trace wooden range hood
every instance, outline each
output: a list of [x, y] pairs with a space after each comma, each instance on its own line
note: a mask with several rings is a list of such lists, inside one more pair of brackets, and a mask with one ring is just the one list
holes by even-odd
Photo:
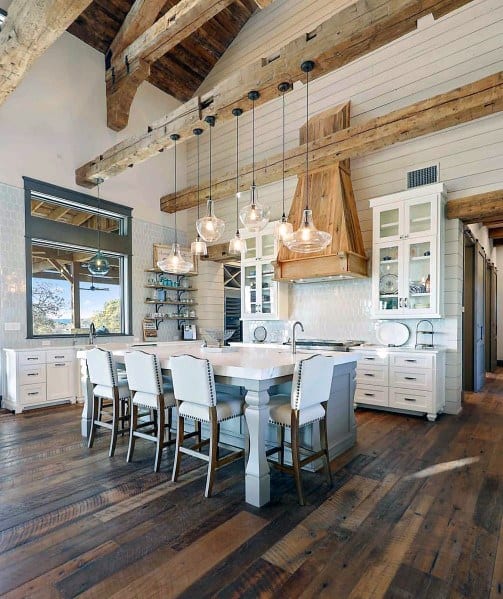
[[[309, 172], [310, 205], [315, 224], [321, 230], [328, 231], [332, 236], [332, 243], [320, 253], [302, 254], [292, 252], [283, 245], [279, 249], [277, 260], [274, 264], [276, 281], [307, 282], [367, 277], [367, 263], [351, 180], [349, 159]], [[349, 127], [350, 113], [350, 106], [347, 102], [309, 119], [309, 138], [316, 144], [316, 139]], [[305, 204], [305, 196], [306, 174], [298, 175], [298, 181], [288, 219], [295, 231], [300, 225]], [[306, 123], [300, 130], [300, 144], [306, 143]]]

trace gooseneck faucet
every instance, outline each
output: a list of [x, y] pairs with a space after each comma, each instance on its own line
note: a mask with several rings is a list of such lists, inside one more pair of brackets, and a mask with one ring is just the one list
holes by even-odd
[[95, 338], [96, 334], [96, 330], [95, 326], [93, 322], [91, 322], [89, 328], [89, 343], [90, 345], [94, 345]]
[[304, 328], [302, 323], [299, 321], [295, 321], [292, 326], [292, 354], [296, 354], [297, 349], [296, 348], [296, 326], [300, 326], [301, 331], [304, 332]]

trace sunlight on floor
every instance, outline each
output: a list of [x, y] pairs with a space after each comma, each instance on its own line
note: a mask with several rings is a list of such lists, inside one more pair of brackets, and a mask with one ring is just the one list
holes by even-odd
[[481, 459], [477, 457], [470, 457], [447, 462], [437, 464], [433, 466], [429, 467], [407, 476], [404, 480], [417, 479], [424, 478], [469, 465], [477, 462]]

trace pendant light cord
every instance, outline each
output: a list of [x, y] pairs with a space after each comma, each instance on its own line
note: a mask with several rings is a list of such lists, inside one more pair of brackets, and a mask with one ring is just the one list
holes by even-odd
[[[252, 187], [255, 187], [255, 98], [252, 101]], [[252, 200], [253, 202], [255, 198], [253, 196]]]
[[212, 126], [210, 123], [209, 130], [209, 198], [211, 201], [212, 181]]
[[306, 73], [306, 210], [309, 210], [309, 70]]
[[282, 217], [283, 221], [286, 217], [285, 212], [285, 90], [282, 93]]
[[239, 235], [239, 115], [236, 115], [236, 234]]
[[175, 138], [174, 143], [174, 202], [175, 212], [174, 216], [175, 230], [175, 244], [177, 244], [177, 141]]
[[200, 135], [197, 135], [197, 218], [199, 221], [200, 215]]
[[101, 181], [99, 179], [98, 182], [97, 188], [98, 202], [98, 211], [97, 218], [98, 240], [98, 251], [100, 251], [101, 247], [101, 239], [100, 218], [100, 210], [101, 206], [100, 189], [100, 185]]

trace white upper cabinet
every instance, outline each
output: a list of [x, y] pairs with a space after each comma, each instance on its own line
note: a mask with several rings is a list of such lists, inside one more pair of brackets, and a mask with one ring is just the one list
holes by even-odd
[[371, 200], [370, 205], [373, 210], [373, 258], [372, 281], [372, 310], [374, 318], [433, 318], [442, 316], [443, 239], [444, 222], [443, 217], [445, 190], [443, 184], [434, 184]]
[[265, 229], [258, 233], [249, 233], [244, 230], [239, 231], [242, 237], [247, 243], [247, 250], [241, 260], [241, 294], [242, 304], [241, 308], [242, 319], [265, 320], [281, 319], [288, 318], [288, 289], [287, 284], [273, 281], [274, 271], [273, 263], [276, 259], [278, 248], [274, 233], [274, 223], [269, 223]]

